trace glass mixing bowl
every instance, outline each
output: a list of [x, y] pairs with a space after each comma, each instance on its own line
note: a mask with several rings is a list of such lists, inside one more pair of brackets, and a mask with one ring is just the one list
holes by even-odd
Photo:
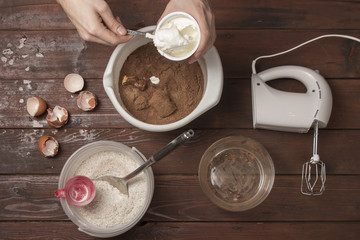
[[230, 136], [219, 140], [210, 146], [203, 155], [199, 167], [199, 179], [201, 187], [206, 196], [215, 204], [221, 208], [230, 211], [244, 211], [255, 207], [265, 200], [272, 188], [275, 176], [274, 166], [271, 158], [269, 154], [263, 146], [255, 140], [242, 136]]
[[[63, 198], [60, 199], [61, 204], [66, 215], [70, 218], [72, 222], [78, 226], [78, 230], [86, 233], [92, 236], [104, 238], [116, 236], [121, 234], [127, 231], [136, 225], [141, 219], [146, 212], [151, 202], [154, 190], [154, 177], [151, 166], [144, 171], [146, 177], [147, 191], [145, 202], [138, 213], [132, 220], [126, 224], [107, 228], [95, 226], [87, 221], [79, 214], [78, 207], [71, 205]], [[74, 176], [76, 171], [84, 160], [97, 153], [107, 151], [120, 152], [127, 155], [139, 163], [139, 165], [143, 164], [146, 159], [137, 149], [129, 147], [121, 143], [112, 141], [97, 141], [83, 146], [73, 153], [66, 162], [61, 172], [58, 185], [59, 189], [62, 189], [68, 179]]]

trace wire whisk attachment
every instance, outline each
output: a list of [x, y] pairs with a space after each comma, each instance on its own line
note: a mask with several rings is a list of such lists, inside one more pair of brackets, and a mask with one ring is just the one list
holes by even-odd
[[313, 151], [313, 155], [309, 161], [303, 164], [302, 169], [302, 175], [301, 190], [302, 194], [309, 195], [320, 195], [324, 192], [325, 188], [326, 174], [326, 170], [325, 163], [320, 160], [320, 156], [317, 154], [318, 140], [318, 121], [315, 122], [314, 130]]

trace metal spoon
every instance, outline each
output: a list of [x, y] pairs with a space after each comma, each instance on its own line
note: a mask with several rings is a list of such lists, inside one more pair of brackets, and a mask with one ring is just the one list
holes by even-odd
[[146, 36], [146, 32], [144, 32], [133, 30], [127, 29], [127, 34], [130, 35], [134, 35], [134, 36], [138, 35], [142, 36]]
[[194, 131], [190, 129], [190, 130], [187, 131], [183, 133], [173, 140], [166, 146], [158, 152], [149, 158], [147, 161], [125, 177], [118, 177], [107, 175], [101, 176], [97, 178], [93, 179], [94, 180], [102, 180], [106, 181], [110, 184], [118, 189], [121, 193], [129, 195], [128, 194], [128, 187], [127, 183], [129, 180], [137, 175], [147, 168], [161, 159], [173, 150], [182, 143], [189, 139], [194, 135]]

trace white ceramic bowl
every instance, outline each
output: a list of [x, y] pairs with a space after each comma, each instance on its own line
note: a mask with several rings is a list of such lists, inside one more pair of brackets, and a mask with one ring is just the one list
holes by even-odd
[[198, 38], [194, 48], [185, 55], [180, 57], [177, 57], [169, 54], [158, 49], [158, 50], [162, 55], [170, 60], [175, 61], [179, 61], [184, 60], [188, 58], [194, 54], [200, 44], [201, 36], [200, 28], [197, 22], [190, 14], [183, 12], [173, 12], [163, 17], [159, 23], [157, 25], [155, 33], [158, 29], [161, 29], [163, 25], [167, 24], [170, 21], [177, 18], [185, 18], [190, 20], [193, 22], [198, 33]]
[[[204, 78], [204, 90], [202, 98], [197, 107], [187, 116], [173, 123], [159, 125], [146, 123], [135, 118], [128, 112], [121, 99], [118, 87], [120, 71], [127, 57], [135, 50], [151, 41], [151, 40], [140, 36], [136, 36], [128, 42], [117, 46], [111, 56], [103, 76], [103, 82], [104, 88], [110, 100], [116, 109], [124, 119], [134, 126], [144, 130], [155, 132], [162, 132], [169, 131], [183, 127], [216, 105], [220, 101], [223, 85], [223, 70], [218, 52], [214, 46], [198, 61], [200, 65]], [[140, 31], [147, 32], [153, 32], [156, 26], [149, 26], [138, 30]]]
[[[138, 223], [146, 212], [150, 204], [154, 190], [154, 176], [150, 167], [144, 171], [146, 177], [147, 191], [145, 202], [138, 214], [134, 217], [132, 221], [126, 224], [112, 227], [110, 228], [102, 228], [94, 225], [86, 221], [78, 212], [78, 207], [71, 205], [63, 198], [60, 199], [61, 204], [64, 211], [74, 224], [78, 225], [78, 230], [92, 236], [105, 238], [119, 235], [129, 230]], [[58, 188], [62, 189], [68, 179], [74, 176], [76, 171], [84, 160], [88, 159], [91, 156], [99, 152], [108, 151], [120, 152], [129, 156], [140, 164], [147, 160], [139, 151], [134, 148], [127, 147], [127, 146], [118, 142], [110, 141], [98, 141], [86, 145], [80, 148], [71, 155], [65, 164], [61, 172], [59, 180]]]

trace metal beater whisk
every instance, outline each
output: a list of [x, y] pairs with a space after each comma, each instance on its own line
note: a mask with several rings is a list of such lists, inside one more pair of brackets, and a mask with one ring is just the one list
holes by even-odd
[[306, 195], [321, 195], [325, 189], [326, 173], [325, 164], [320, 160], [320, 156], [317, 154], [318, 138], [318, 121], [315, 121], [314, 131], [313, 150], [313, 155], [309, 161], [303, 164], [302, 173], [301, 192]]

